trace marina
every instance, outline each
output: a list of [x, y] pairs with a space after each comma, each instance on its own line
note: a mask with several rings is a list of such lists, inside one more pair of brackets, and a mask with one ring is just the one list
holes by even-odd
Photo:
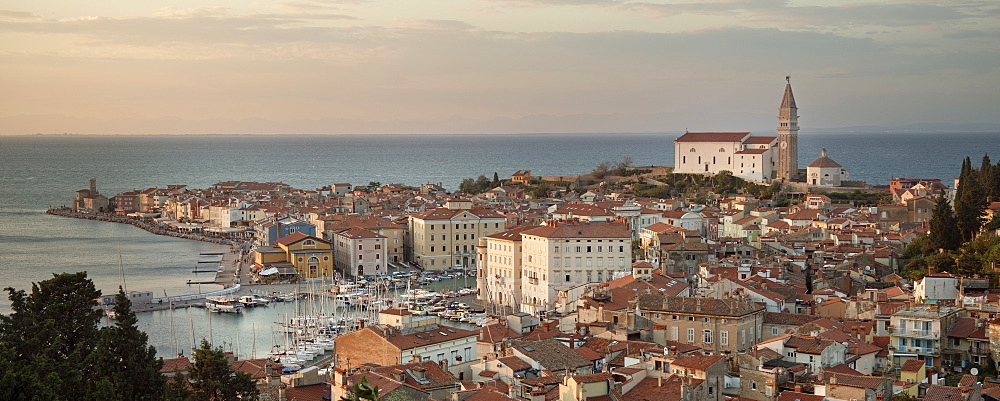
[[488, 318], [483, 310], [475, 304], [476, 290], [465, 285], [474, 283], [474, 272], [443, 274], [405, 271], [374, 279], [346, 282], [312, 279], [296, 284], [233, 286], [223, 294], [215, 290], [214, 295], [196, 294], [168, 298], [163, 304], [157, 297], [146, 309], [137, 307], [140, 326], [150, 335], [150, 343], [163, 356], [185, 354], [203, 338], [245, 359], [269, 357], [282, 363], [290, 372], [319, 363], [330, 357], [333, 340], [337, 336], [357, 329], [364, 322], [378, 322], [378, 312], [393, 307], [411, 310], [417, 319], [438, 319], [444, 324], [462, 328], [474, 328], [486, 323]]

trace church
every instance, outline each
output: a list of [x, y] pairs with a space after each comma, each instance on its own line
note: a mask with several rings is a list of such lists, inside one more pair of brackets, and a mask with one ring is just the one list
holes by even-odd
[[675, 151], [674, 172], [689, 174], [716, 174], [724, 170], [732, 172], [734, 176], [763, 183], [770, 183], [775, 180], [789, 182], [798, 180], [798, 146], [797, 136], [799, 131], [797, 109], [790, 84], [790, 78], [786, 77], [786, 85], [778, 116], [777, 136], [755, 136], [748, 132], [687, 132], [674, 141]]

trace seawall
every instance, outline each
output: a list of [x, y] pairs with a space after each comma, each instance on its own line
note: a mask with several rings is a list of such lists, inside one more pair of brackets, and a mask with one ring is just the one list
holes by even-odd
[[102, 221], [126, 224], [130, 224], [154, 234], [210, 242], [227, 245], [231, 245], [236, 242], [229, 239], [203, 235], [189, 232], [179, 231], [159, 222], [140, 219], [132, 217], [106, 214], [91, 214], [75, 212], [68, 208], [53, 208], [46, 211], [47, 214], [65, 217]]

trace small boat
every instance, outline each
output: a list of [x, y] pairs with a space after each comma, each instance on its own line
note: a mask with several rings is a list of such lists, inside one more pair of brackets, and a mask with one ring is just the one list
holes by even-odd
[[245, 307], [252, 307], [263, 306], [252, 296], [242, 296], [239, 298], [239, 302]]
[[207, 297], [206, 300], [205, 305], [208, 310], [213, 312], [232, 313], [243, 313], [244, 305], [236, 299], [224, 297]]

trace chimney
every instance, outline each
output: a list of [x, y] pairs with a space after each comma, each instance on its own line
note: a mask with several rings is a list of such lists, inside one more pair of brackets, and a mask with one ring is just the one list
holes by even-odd
[[359, 319], [358, 322], [358, 328], [359, 330], [364, 328], [365, 327], [366, 319]]
[[837, 383], [836, 376], [835, 374], [831, 374], [829, 379], [829, 383], [831, 384], [835, 384]]
[[92, 177], [88, 178], [89, 184], [90, 195], [97, 195], [98, 193], [97, 189], [96, 178]]

